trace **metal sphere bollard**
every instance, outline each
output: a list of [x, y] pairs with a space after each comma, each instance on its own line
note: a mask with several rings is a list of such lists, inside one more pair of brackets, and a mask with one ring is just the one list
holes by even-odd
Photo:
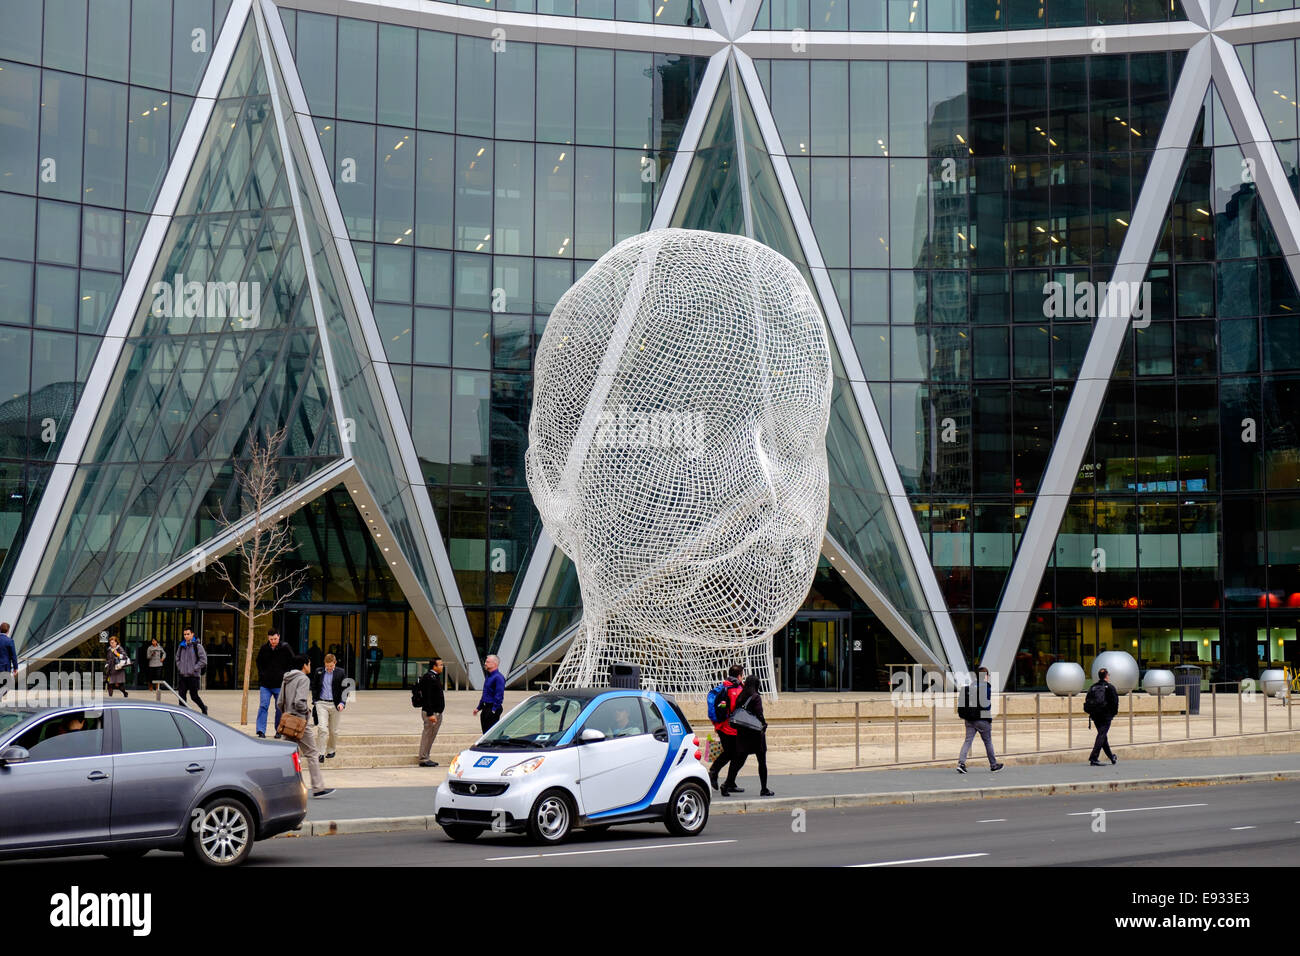
[[1142, 683], [1143, 688], [1147, 693], [1160, 696], [1166, 696], [1173, 693], [1175, 686], [1175, 677], [1171, 670], [1163, 669], [1150, 669], [1145, 674]]
[[1287, 683], [1284, 671], [1277, 669], [1267, 669], [1261, 673], [1258, 682], [1260, 690], [1268, 696], [1275, 697], [1282, 697], [1286, 696]]
[[1139, 677], [1139, 670], [1136, 660], [1125, 651], [1104, 651], [1095, 658], [1091, 670], [1092, 680], [1097, 681], [1100, 669], [1104, 668], [1108, 670], [1109, 681], [1120, 695], [1125, 695], [1137, 688]]
[[1082, 666], [1075, 662], [1059, 661], [1050, 665], [1046, 673], [1046, 682], [1049, 689], [1054, 695], [1066, 697], [1080, 693], [1084, 690], [1086, 682], [1086, 675]]

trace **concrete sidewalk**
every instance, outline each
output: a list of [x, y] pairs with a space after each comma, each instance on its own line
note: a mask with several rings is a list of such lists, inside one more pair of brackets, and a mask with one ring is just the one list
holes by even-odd
[[[713, 798], [713, 813], [735, 813], [925, 802], [1223, 784], [1281, 779], [1300, 779], [1300, 754], [1132, 761], [1094, 768], [1085, 763], [1009, 767], [995, 775], [972, 761], [970, 774], [960, 776], [950, 767], [773, 775], [768, 784], [778, 793], [774, 798], [755, 798], [759, 786], [752, 765], [743, 770], [738, 780], [746, 790], [745, 798]], [[311, 801], [304, 829], [292, 836], [318, 836], [348, 833], [436, 829], [432, 816], [436, 780], [424, 786], [364, 786], [339, 788], [331, 797]]]

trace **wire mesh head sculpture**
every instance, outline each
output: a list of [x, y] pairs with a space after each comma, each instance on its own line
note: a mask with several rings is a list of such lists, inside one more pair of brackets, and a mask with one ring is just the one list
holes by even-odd
[[555, 686], [603, 685], [614, 661], [639, 664], [645, 685], [679, 692], [705, 692], [732, 663], [743, 663], [772, 691], [772, 635], [802, 604], [815, 574], [827, 517], [828, 478], [825, 442], [832, 387], [830, 355], [820, 311], [797, 267], [771, 249], [745, 237], [666, 228], [628, 238], [602, 257], [556, 304], [538, 348], [526, 463], [528, 484], [547, 532], [576, 565], [584, 606], [582, 627], [556, 676]]

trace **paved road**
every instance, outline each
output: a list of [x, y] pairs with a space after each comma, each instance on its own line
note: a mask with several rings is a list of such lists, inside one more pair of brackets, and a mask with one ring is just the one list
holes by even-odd
[[[1119, 750], [1119, 764], [1092, 768], [1086, 762], [1021, 766], [1011, 765], [994, 776], [983, 762], [970, 760], [970, 773], [960, 776], [950, 767], [927, 767], [892, 770], [850, 771], [773, 775], [769, 784], [781, 798], [841, 794], [880, 793], [1062, 783], [1103, 780], [1141, 780], [1196, 777], [1204, 775], [1300, 769], [1300, 753], [1236, 757], [1201, 757], [1154, 760], [1127, 761]], [[426, 787], [368, 787], [342, 788], [329, 798], [310, 802], [307, 820], [323, 821], [373, 817], [432, 815], [435, 784]], [[754, 768], [746, 767], [739, 777], [750, 798], [758, 791]]]
[[[517, 836], [486, 836], [471, 844], [455, 844], [436, 831], [274, 840], [257, 845], [249, 863], [254, 866], [374, 865], [385, 866], [800, 866], [1195, 866], [1292, 865], [1300, 858], [1300, 780], [1093, 795], [984, 800], [944, 804], [807, 811], [804, 832], [796, 832], [791, 812], [715, 816], [700, 839], [672, 839], [661, 826], [627, 827], [599, 835], [576, 834], [570, 842], [553, 850], [533, 846]], [[141, 875], [184, 869], [180, 855], [153, 853], [140, 863]], [[110, 863], [95, 859], [84, 860], [91, 873]], [[1104, 832], [1097, 832], [1095, 808], [1104, 809]]]

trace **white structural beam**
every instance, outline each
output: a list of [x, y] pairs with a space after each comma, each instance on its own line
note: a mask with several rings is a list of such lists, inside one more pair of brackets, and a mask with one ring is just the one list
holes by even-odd
[[1234, 48], [1216, 36], [1212, 42], [1212, 74], [1215, 86], [1244, 156], [1254, 165], [1254, 179], [1258, 193], [1298, 288], [1300, 288], [1300, 209], [1251, 85]]
[[[95, 434], [101, 405], [121, 381], [117, 366], [140, 305], [149, 287], [155, 264], [244, 27], [252, 0], [234, 0], [213, 46], [212, 53], [139, 244], [127, 272], [113, 312], [58, 454], [0, 606], [0, 620], [18, 622], [48, 548], [57, 548], [68, 528], [70, 514], [68, 496], [79, 466]], [[16, 632], [17, 641], [23, 641], [26, 635]]]
[[829, 533], [824, 536], [822, 551], [830, 563], [898, 641], [918, 662], [936, 669], [965, 673], [964, 656], [949, 660], [942, 659], [916, 632], [885, 595]]
[[[764, 142], [763, 149], [770, 157], [787, 210], [796, 231], [843, 368], [886, 487], [889, 502], [904, 540], [902, 559], [909, 564], [918, 581], [949, 666], [956, 672], [965, 673], [965, 658], [906, 493], [844, 317], [808, 215], [781, 141], [780, 135], [750, 57], [736, 51], [735, 60]], [[901, 642], [907, 637], [904, 631], [894, 632]], [[868, 593], [858, 592], [866, 602], [872, 600]]]
[[[708, 56], [728, 45], [724, 27], [696, 27], [491, 10], [435, 0], [280, 0], [281, 7], [378, 22], [417, 27], [497, 40], [598, 48], [677, 53]], [[712, 26], [714, 0], [709, 0], [705, 5]], [[717, 0], [718, 5], [726, 7], [728, 0]]]
[[[1054, 544], [1122, 347], [1128, 335], [1132, 308], [1098, 318], [1076, 383], [1034, 501], [1026, 530], [1013, 561], [997, 616], [981, 661], [992, 673], [1009, 676], [1038, 586], [1051, 558]], [[1211, 79], [1211, 38], [1207, 36], [1188, 54], [1112, 275], [1110, 283], [1141, 283], [1145, 278], [1152, 252], [1164, 226], [1190, 140]], [[1137, 306], [1136, 296], [1128, 304]]]
[[[310, 177], [328, 222], [329, 231], [344, 274], [339, 294], [350, 297], [364, 341], [355, 343], [363, 367], [369, 364], [381, 394], [372, 397], [378, 414], [385, 417], [404, 471], [394, 475], [395, 482], [411, 490], [407, 501], [415, 506], [412, 531], [426, 550], [432, 572], [452, 622], [453, 632], [444, 636], [456, 647], [452, 657], [466, 665], [471, 686], [480, 687], [483, 679], [478, 652], [425, 484], [417, 453], [403, 414], [403, 409], [351, 243], [310, 111], [278, 12], [272, 0], [261, 0], [272, 53], [279, 66], [294, 116], [285, 120], [296, 124], [309, 167], [302, 174]], [[427, 633], [434, 639], [444, 630], [420, 585], [412, 591], [403, 588]], [[283, 142], [286, 165], [293, 163], [292, 143]], [[318, 314], [322, 323], [325, 317], [317, 304]], [[313, 267], [308, 255], [309, 274]]]
[[[200, 567], [206, 567], [235, 548], [243, 537], [259, 527], [252, 516], [247, 516], [202, 544], [197, 558], [193, 552], [187, 553], [139, 582], [125, 593], [33, 646], [24, 648], [21, 655], [30, 667], [32, 661], [54, 658], [161, 595], [196, 573], [195, 560], [201, 560]], [[355, 465], [351, 461], [341, 460], [310, 476], [307, 480], [275, 497], [266, 508], [262, 528], [277, 523], [338, 485], [348, 481], [355, 473]]]
[[972, 61], [1104, 55], [1190, 49], [1205, 33], [1197, 23], [1180, 21], [1100, 27], [1066, 27], [1045, 29], [971, 33], [865, 32], [802, 30], [753, 30], [736, 40], [737, 48], [755, 59], [818, 59]]
[[667, 228], [680, 201], [694, 156], [699, 147], [703, 130], [720, 86], [726, 79], [727, 66], [730, 54], [728, 49], [722, 49], [711, 56], [683, 129], [672, 164], [667, 175], [650, 224], [651, 229]]

